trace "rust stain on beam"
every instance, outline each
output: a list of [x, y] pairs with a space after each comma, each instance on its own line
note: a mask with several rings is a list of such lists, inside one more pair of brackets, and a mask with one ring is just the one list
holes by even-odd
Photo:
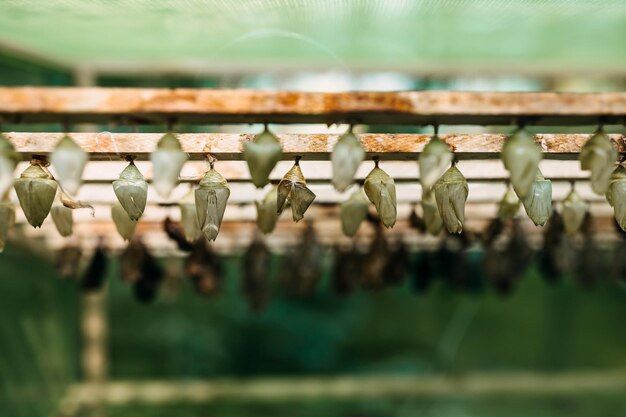
[[[134, 155], [140, 160], [146, 160], [154, 149], [162, 134], [116, 133], [101, 132], [99, 133], [70, 133], [75, 141], [90, 154], [91, 160], [121, 160], [126, 155]], [[369, 157], [378, 157], [384, 160], [415, 160], [433, 135], [427, 134], [361, 134], [360, 140]], [[179, 137], [184, 151], [188, 153], [192, 160], [202, 160], [207, 153], [212, 153], [222, 160], [242, 160], [242, 146], [244, 142], [253, 140], [254, 134], [180, 134]], [[305, 160], [328, 160], [331, 152], [339, 136], [332, 134], [286, 134], [278, 136], [284, 150], [283, 159], [290, 160], [298, 156]], [[449, 145], [459, 159], [491, 159], [498, 158], [503, 144], [507, 136], [502, 134], [450, 134], [441, 136]], [[577, 159], [579, 151], [591, 135], [585, 134], [537, 134], [535, 140], [547, 159]], [[56, 144], [62, 137], [62, 133], [27, 133], [9, 132], [7, 136], [26, 160], [34, 154], [45, 154], [53, 151]], [[609, 136], [620, 153], [626, 152], [625, 135], [613, 134]]]
[[15, 88], [0, 88], [0, 114], [13, 121], [32, 122], [107, 122], [159, 124], [173, 118], [179, 123], [321, 123], [352, 122], [366, 124], [511, 124], [520, 119], [527, 123], [543, 125], [565, 125], [596, 124], [601, 118], [604, 123], [623, 123], [626, 116], [626, 93], [488, 92], [409, 91], [395, 92], [351, 92], [329, 93], [278, 91], [194, 89], [77, 88], [50, 88], [19, 87]]

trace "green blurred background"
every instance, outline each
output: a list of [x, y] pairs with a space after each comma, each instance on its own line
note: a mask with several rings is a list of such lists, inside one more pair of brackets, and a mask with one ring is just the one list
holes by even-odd
[[[335, 90], [340, 89], [422, 89], [618, 91], [626, 87], [626, 4], [622, 0], [568, 1], [357, 1], [165, 1], [28, 1], [6, 0], [0, 4], [0, 85], [78, 86], [235, 87]], [[153, 306], [139, 304], [119, 278], [115, 258], [110, 260], [106, 301], [109, 380], [182, 381], [191, 379], [330, 376], [335, 375], [464, 375], [478, 372], [535, 371], [553, 374], [590, 370], [610, 371], [626, 369], [626, 290], [603, 276], [592, 290], [583, 290], [567, 278], [553, 287], [543, 283], [533, 265], [513, 295], [502, 298], [487, 290], [463, 295], [440, 283], [427, 293], [416, 294], [409, 283], [379, 293], [359, 292], [343, 299], [329, 290], [330, 255], [323, 256], [324, 281], [316, 295], [304, 300], [289, 299], [274, 285], [271, 304], [261, 313], [250, 312], [240, 292], [241, 256], [224, 257], [225, 291], [212, 298], [199, 297], [185, 282], [169, 283]], [[18, 417], [70, 415], [60, 404], [69, 386], [84, 380], [81, 364], [81, 295], [75, 283], [57, 278], [50, 256], [27, 246], [13, 245], [0, 255], [0, 416]], [[626, 415], [626, 392], [618, 391], [563, 394], [330, 399], [264, 402], [226, 400], [158, 405], [135, 403], [107, 407], [107, 416], [250, 416], [262, 414], [301, 416], [427, 416]], [[8, 130], [59, 130], [59, 126], [4, 126]], [[396, 126], [379, 126], [373, 130], [400, 131]], [[73, 410], [73, 415], [90, 415], [94, 410]], [[273, 282], [281, 262], [273, 259]], [[180, 268], [180, 258], [167, 263]]]

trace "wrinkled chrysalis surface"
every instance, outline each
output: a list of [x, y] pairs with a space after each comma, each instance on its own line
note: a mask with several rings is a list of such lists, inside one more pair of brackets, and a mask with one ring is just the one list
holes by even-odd
[[291, 207], [292, 211], [292, 217], [295, 222], [300, 221], [304, 216], [304, 214], [316, 197], [312, 191], [306, 187], [306, 182], [298, 163], [296, 163], [284, 176], [278, 185], [277, 198], [277, 213], [281, 213], [288, 203]]
[[394, 180], [384, 171], [377, 166], [375, 166], [365, 179], [363, 188], [368, 198], [375, 206], [383, 225], [388, 228], [392, 228], [395, 224], [397, 215], [396, 190]]
[[518, 213], [521, 202], [515, 193], [511, 185], [507, 186], [507, 190], [499, 204], [498, 212], [498, 216], [501, 220], [505, 220], [509, 219], [513, 217]]
[[422, 152], [419, 156], [419, 165], [420, 180], [423, 190], [430, 191], [438, 179], [446, 172], [452, 161], [453, 156], [447, 144], [435, 135], [424, 148]]
[[243, 155], [248, 165], [252, 181], [257, 188], [261, 188], [269, 183], [269, 175], [277, 163], [281, 159], [282, 153], [282, 147], [277, 137], [266, 128], [250, 142], [243, 143]]
[[368, 209], [369, 205], [366, 199], [362, 189], [359, 188], [352, 193], [349, 199], [343, 202], [340, 207], [340, 216], [343, 233], [347, 236], [352, 237], [356, 234], [361, 224], [368, 214]]
[[57, 182], [53, 180], [50, 174], [37, 163], [33, 164], [31, 161], [31, 164], [14, 183], [15, 190], [22, 209], [29, 223], [35, 228], [40, 227], [49, 213], [57, 192]]
[[192, 243], [199, 239], [202, 233], [200, 227], [195, 201], [195, 194], [192, 188], [181, 200], [179, 204], [181, 215], [181, 222], [186, 242]]
[[332, 183], [335, 189], [340, 192], [344, 192], [354, 181], [354, 177], [359, 166], [365, 157], [365, 152], [357, 136], [351, 130], [340, 136], [332, 151], [331, 156], [332, 168], [333, 172]]
[[533, 136], [523, 129], [519, 129], [505, 140], [502, 150], [501, 156], [504, 166], [510, 172], [510, 182], [519, 198], [522, 199], [529, 193], [537, 172], [540, 160], [542, 159], [542, 153], [535, 143]]
[[80, 187], [82, 175], [86, 164], [88, 160], [88, 155], [67, 133], [58, 143], [50, 156], [50, 161], [56, 173], [56, 179], [59, 183], [64, 191], [71, 195], [75, 195]]
[[540, 170], [537, 171], [535, 178], [531, 185], [530, 191], [522, 201], [527, 214], [536, 226], [544, 226], [550, 216], [552, 203], [552, 190], [551, 181], [544, 178]]
[[0, 135], [0, 196], [2, 196], [12, 187], [14, 180], [14, 172], [20, 157], [11, 143], [1, 132]]
[[198, 187], [195, 191], [195, 198], [198, 221], [202, 232], [207, 240], [214, 241], [219, 233], [227, 202], [230, 195], [230, 190], [224, 177], [212, 168], [206, 174], [200, 182]]
[[444, 225], [449, 233], [461, 233], [463, 228], [465, 203], [466, 202], [469, 190], [468, 184], [466, 179], [456, 166], [451, 166], [435, 184], [433, 188], [438, 209]]
[[135, 232], [137, 221], [131, 220], [128, 214], [124, 208], [119, 204], [114, 204], [111, 209], [111, 215], [117, 231], [122, 238], [127, 241], [131, 240]]
[[113, 185], [114, 191], [121, 205], [126, 211], [131, 220], [138, 220], [142, 215], [145, 209], [147, 198], [148, 185], [143, 176], [132, 161], [122, 172], [118, 180], [113, 181]]
[[562, 214], [565, 231], [570, 235], [574, 235], [580, 231], [589, 207], [588, 203], [581, 198], [573, 189], [570, 192], [563, 202], [563, 209]]
[[597, 194], [603, 195], [607, 192], [610, 180], [618, 154], [609, 137], [600, 129], [587, 141], [581, 150], [579, 156], [582, 170], [591, 170], [590, 182], [592, 190]]
[[73, 210], [69, 208], [58, 202], [59, 203], [54, 203], [51, 209], [51, 216], [57, 230], [61, 236], [66, 237], [72, 235], [73, 229]]
[[255, 201], [257, 213], [256, 223], [258, 228], [262, 233], [267, 234], [273, 232], [280, 214], [278, 210], [278, 190], [277, 186], [272, 186], [271, 190], [266, 195], [262, 201]]
[[620, 164], [613, 172], [610, 181], [608, 190], [606, 194], [606, 197], [609, 203], [613, 208], [616, 221], [622, 229], [626, 231], [626, 169]]
[[6, 198], [0, 202], [0, 254], [4, 251], [8, 234], [11, 229], [15, 223], [15, 210], [12, 203]]
[[423, 191], [421, 203], [423, 214], [424, 221], [427, 230], [431, 235], [435, 236], [439, 235], [443, 227], [443, 221], [439, 212], [436, 201], [434, 193], [433, 191], [427, 192]]
[[174, 133], [168, 131], [159, 141], [156, 150], [152, 152], [150, 157], [153, 165], [153, 185], [158, 194], [164, 198], [168, 198], [179, 181], [180, 173], [184, 164], [188, 159], [188, 155], [184, 152], [178, 139]]

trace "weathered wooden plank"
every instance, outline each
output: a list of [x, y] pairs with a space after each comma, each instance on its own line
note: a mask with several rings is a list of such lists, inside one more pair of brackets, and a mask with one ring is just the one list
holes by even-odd
[[[72, 138], [89, 153], [92, 160], [121, 160], [127, 155], [134, 155], [140, 160], [146, 160], [154, 149], [162, 134], [121, 133], [98, 132], [100, 133], [71, 133]], [[253, 140], [254, 134], [208, 133], [206, 134], [180, 134], [179, 138], [184, 151], [188, 153], [191, 160], [202, 160], [209, 152], [221, 160], [243, 160], [242, 147], [244, 142]], [[369, 159], [377, 157], [383, 160], [415, 160], [433, 135], [426, 134], [361, 134], [360, 139]], [[328, 160], [339, 135], [331, 134], [282, 134], [278, 136], [284, 151], [283, 159], [288, 160], [298, 156], [305, 160]], [[490, 159], [499, 158], [501, 149], [507, 135], [499, 134], [447, 134], [441, 136], [450, 146], [458, 159]], [[536, 134], [535, 141], [544, 153], [544, 158], [555, 159], [577, 159], [579, 151], [590, 136], [589, 134]], [[27, 160], [34, 154], [45, 154], [53, 151], [56, 144], [63, 135], [59, 133], [6, 132], [6, 135]], [[609, 135], [619, 152], [626, 152], [626, 146], [623, 134]]]
[[193, 89], [75, 88], [47, 88], [19, 87], [15, 88], [0, 88], [0, 114], [11, 121], [30, 122], [101, 122], [110, 121], [124, 124], [133, 123], [165, 123], [169, 120], [184, 123], [327, 123], [348, 122], [366, 124], [511, 124], [521, 120], [527, 123], [546, 125], [567, 125], [594, 124], [601, 120], [606, 123], [622, 123], [626, 113], [626, 93], [488, 92], [413, 91], [391, 92], [340, 92], [330, 93], [279, 91]]

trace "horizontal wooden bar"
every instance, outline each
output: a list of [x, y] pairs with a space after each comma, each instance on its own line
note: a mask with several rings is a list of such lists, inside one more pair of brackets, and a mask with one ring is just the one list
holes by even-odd
[[626, 116], [626, 93], [488, 92], [416, 91], [386, 92], [335, 92], [331, 93], [282, 91], [191, 89], [91, 88], [61, 88], [9, 87], [0, 89], [0, 115], [11, 122], [35, 123], [40, 122], [95, 123], [111, 122], [121, 124], [137, 123], [146, 124], [162, 124], [168, 122], [200, 124], [241, 123], [331, 123], [345, 122], [364, 124], [452, 124], [507, 125], [519, 122], [541, 125], [574, 125], [604, 123], [623, 123]]
[[619, 393], [626, 388], [626, 371], [621, 369], [606, 371], [572, 371], [556, 373], [522, 372], [467, 373], [458, 376], [438, 375], [389, 375], [301, 377], [254, 378], [241, 381], [233, 379], [193, 380], [175, 383], [163, 380], [131, 381], [120, 380], [101, 384], [78, 384], [70, 387], [65, 401], [76, 407], [105, 403], [118, 406], [132, 403], [157, 405], [187, 403], [206, 404], [221, 400], [242, 401], [262, 403], [279, 403], [289, 401], [368, 399], [438, 398], [465, 396], [472, 398], [478, 397], [525, 396], [530, 395], [537, 399], [546, 396], [597, 393]]
[[[89, 153], [92, 160], [121, 160], [127, 155], [134, 155], [140, 160], [146, 160], [154, 149], [162, 134], [98, 132], [100, 133], [71, 133], [72, 138]], [[208, 153], [215, 155], [218, 160], [243, 160], [242, 147], [244, 142], [253, 140], [254, 134], [206, 133], [208, 134], [178, 134], [183, 150], [194, 160], [204, 159]], [[358, 136], [370, 159], [376, 157], [382, 160], [415, 160], [431, 138], [431, 134], [363, 134]], [[290, 160], [298, 156], [305, 160], [328, 160], [339, 135], [333, 134], [282, 134], [278, 136], [283, 148], [283, 159]], [[498, 159], [507, 134], [447, 134], [440, 137], [449, 144], [458, 159]], [[589, 138], [590, 134], [536, 134], [535, 140], [547, 159], [577, 159], [581, 148]], [[64, 134], [58, 133], [11, 132], [6, 134], [26, 161], [34, 154], [45, 154], [53, 151], [56, 144]], [[626, 145], [622, 134], [609, 135], [619, 152], [626, 152]]]

